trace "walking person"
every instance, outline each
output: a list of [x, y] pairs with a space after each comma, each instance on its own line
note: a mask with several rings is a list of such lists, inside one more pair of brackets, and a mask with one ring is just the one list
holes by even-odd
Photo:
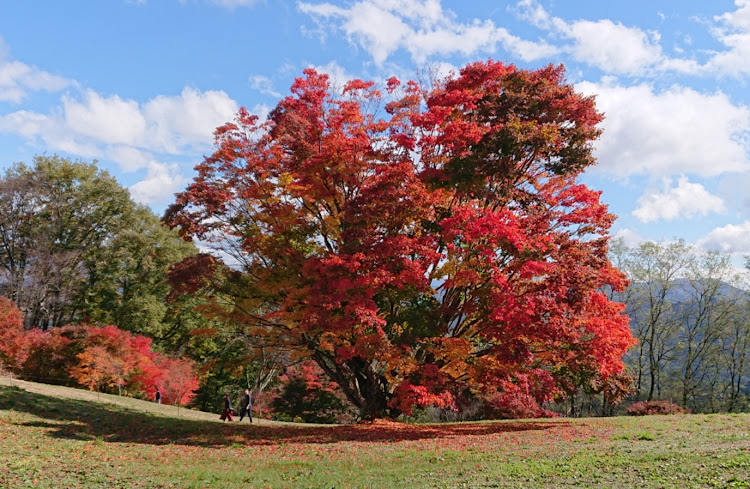
[[162, 395], [159, 388], [157, 388], [156, 391], [155, 395], [154, 402], [161, 404], [162, 400]]
[[220, 418], [223, 421], [227, 420], [230, 422], [234, 422], [233, 415], [233, 409], [230, 398], [228, 393], [224, 395], [224, 408]]
[[245, 389], [244, 393], [244, 397], [241, 405], [240, 422], [242, 421], [245, 415], [247, 415], [251, 424], [253, 423], [252, 414], [252, 400], [251, 395], [249, 389]]

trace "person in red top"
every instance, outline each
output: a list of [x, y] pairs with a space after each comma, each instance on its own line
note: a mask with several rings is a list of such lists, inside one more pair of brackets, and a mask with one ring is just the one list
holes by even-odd
[[234, 421], [233, 416], [233, 409], [230, 398], [228, 393], [224, 395], [224, 409], [221, 415], [220, 419], [223, 421], [227, 420], [231, 422]]

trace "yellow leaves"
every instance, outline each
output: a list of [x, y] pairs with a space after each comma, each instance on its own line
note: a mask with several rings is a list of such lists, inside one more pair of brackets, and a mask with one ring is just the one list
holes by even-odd
[[283, 187], [287, 187], [288, 186], [292, 183], [294, 179], [293, 175], [289, 172], [284, 172], [280, 175], [279, 180], [279, 185]]
[[459, 267], [462, 263], [457, 253], [453, 252], [448, 252], [448, 257], [449, 259], [442, 263], [436, 270], [434, 274], [435, 277], [450, 277], [455, 276], [459, 269]]
[[319, 339], [319, 349], [324, 351], [333, 352], [335, 349], [335, 342], [337, 338], [335, 334], [329, 331], [322, 333]]
[[405, 330], [404, 325], [396, 323], [396, 324], [391, 325], [389, 332], [389, 338], [392, 339], [398, 337], [403, 334], [404, 330]]
[[442, 373], [452, 378], [458, 378], [468, 373], [471, 367], [467, 362], [472, 350], [472, 346], [466, 339], [460, 338], [434, 338], [427, 344], [425, 349], [431, 353], [436, 364], [441, 365], [440, 370]]
[[400, 349], [391, 349], [384, 352], [379, 356], [378, 360], [385, 365], [385, 370], [384, 375], [390, 385], [395, 385], [400, 383], [403, 379], [407, 378], [419, 368], [416, 360], [404, 350]]

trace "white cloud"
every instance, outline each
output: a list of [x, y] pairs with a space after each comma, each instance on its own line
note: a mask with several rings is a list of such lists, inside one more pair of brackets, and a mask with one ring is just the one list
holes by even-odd
[[151, 162], [151, 155], [148, 153], [129, 146], [109, 146], [106, 151], [106, 157], [114, 161], [125, 172], [133, 172], [148, 167]]
[[439, 62], [437, 63], [433, 63], [428, 66], [428, 74], [433, 80], [442, 80], [447, 78], [450, 76], [458, 75], [460, 71], [460, 68], [453, 64], [446, 62]]
[[720, 92], [705, 94], [686, 87], [676, 86], [659, 93], [647, 84], [626, 87], [617, 85], [610, 80], [605, 80], [601, 83], [582, 82], [576, 87], [586, 94], [597, 95], [597, 108], [605, 114], [604, 133], [596, 145], [596, 155], [600, 164], [591, 171], [606, 172], [619, 177], [640, 174], [658, 176], [676, 174], [717, 175], [725, 172], [744, 171], [750, 168], [748, 140], [750, 133], [750, 111], [747, 107], [733, 104], [727, 96]]
[[51, 115], [45, 115], [30, 111], [23, 110], [10, 113], [4, 116], [0, 115], [0, 132], [15, 134], [22, 136], [31, 142], [41, 139], [45, 150], [66, 152], [87, 158], [95, 158], [100, 156], [101, 152], [98, 146], [89, 141], [85, 141], [81, 138], [76, 138], [69, 129], [65, 127], [64, 119], [57, 114]]
[[7, 59], [8, 48], [0, 36], [0, 101], [18, 103], [27, 97], [29, 92], [38, 91], [57, 92], [73, 84], [73, 81], [47, 72], [18, 61]]
[[735, 0], [735, 5], [738, 7], [736, 11], [723, 14], [715, 17], [715, 20], [722, 22], [727, 28], [733, 28], [740, 31], [750, 31], [750, 0]]
[[713, 30], [714, 36], [728, 48], [724, 51], [716, 52], [709, 61], [706, 68], [708, 72], [717, 72], [735, 75], [750, 75], [750, 64], [748, 60], [750, 56], [750, 0], [735, 0], [736, 10], [714, 17], [714, 21], [718, 23]]
[[142, 104], [115, 95], [106, 97], [91, 90], [86, 91], [78, 98], [67, 95], [62, 98], [62, 105], [52, 109], [47, 115], [28, 111], [17, 111], [0, 117], [0, 132], [17, 134], [31, 141], [40, 140], [46, 151], [59, 151], [86, 158], [100, 159], [105, 158], [112, 160], [126, 173], [146, 169], [145, 178], [129, 188], [134, 200], [157, 207], [173, 200], [173, 194], [185, 186], [188, 180], [181, 176], [178, 165], [158, 162], [155, 153], [183, 154], [211, 147], [213, 129], [233, 119], [238, 106], [226, 93], [218, 91], [199, 92], [191, 88], [185, 88], [180, 95], [172, 96], [159, 95]]
[[610, 73], [638, 74], [646, 68], [655, 65], [662, 57], [661, 48], [658, 43], [658, 36], [652, 33], [647, 33], [637, 28], [632, 28], [607, 20], [597, 21], [578, 21], [569, 25], [568, 35], [573, 39], [572, 54], [577, 61], [584, 62], [597, 67], [603, 71]]
[[483, 52], [494, 53], [498, 44], [514, 55], [528, 62], [555, 54], [558, 50], [545, 42], [531, 42], [512, 35], [505, 29], [497, 26], [490, 20], [481, 21], [477, 19], [469, 23], [461, 23], [454, 20], [456, 16], [451, 10], [443, 9], [439, 0], [361, 0], [344, 8], [329, 3], [315, 4], [303, 2], [298, 3], [299, 10], [313, 17], [322, 29], [340, 29], [345, 33], [350, 42], [357, 44], [370, 54], [377, 65], [382, 65], [390, 55], [401, 49], [408, 51], [415, 62], [423, 63], [432, 56], [459, 53], [467, 55]]
[[159, 204], [173, 200], [173, 194], [185, 186], [188, 180], [179, 175], [177, 166], [152, 161], [148, 163], [148, 169], [145, 178], [139, 182], [129, 187], [132, 199], [137, 202], [149, 205]]
[[559, 49], [570, 54], [575, 60], [598, 68], [606, 73], [633, 75], [642, 75], [654, 70], [671, 70], [686, 73], [694, 73], [700, 69], [695, 61], [687, 59], [673, 59], [665, 56], [659, 43], [660, 37], [657, 32], [644, 30], [637, 27], [630, 27], [608, 19], [594, 20], [580, 20], [568, 22], [560, 18], [551, 16], [536, 0], [521, 0], [517, 5], [520, 16], [539, 28], [548, 31], [553, 35], [571, 41]]
[[325, 65], [309, 66], [315, 69], [319, 73], [328, 74], [330, 86], [340, 90], [342, 90], [348, 81], [358, 78], [349, 73], [334, 60]]
[[50, 123], [50, 117], [30, 111], [22, 110], [3, 115], [0, 115], [0, 132], [14, 133], [26, 138], [33, 138], [44, 132], [45, 128], [49, 127]]
[[[659, 33], [625, 25], [608, 19], [567, 21], [553, 16], [536, 0], [519, 0], [517, 9], [522, 18], [555, 37], [570, 41], [567, 45], [560, 46], [560, 50], [571, 55], [575, 60], [598, 68], [606, 73], [644, 76], [667, 71], [696, 75], [706, 75], [727, 74], [737, 76], [750, 76], [750, 65], [747, 61], [750, 57], [750, 0], [735, 0], [736, 10], [715, 16], [711, 28], [711, 33], [726, 48], [709, 53], [709, 60], [703, 64], [691, 58], [675, 58], [667, 56], [661, 47]], [[689, 35], [684, 35], [682, 41], [686, 47], [694, 43]], [[676, 44], [674, 53], [684, 54], [686, 49]]]
[[327, 3], [298, 2], [298, 10], [311, 16], [320, 28], [319, 34], [324, 38], [324, 31], [341, 30], [351, 43], [362, 48], [370, 54], [377, 65], [381, 66], [397, 50], [407, 50], [415, 62], [422, 63], [433, 57], [460, 54], [464, 56], [495, 52], [499, 46], [512, 56], [528, 62], [568, 53], [574, 60], [590, 65], [610, 74], [645, 75], [661, 71], [671, 71], [694, 74], [704, 72], [707, 68], [688, 58], [671, 58], [663, 52], [658, 32], [625, 25], [609, 19], [568, 21], [551, 15], [537, 0], [521, 0], [516, 5], [515, 11], [519, 16], [547, 33], [551, 41], [522, 39], [490, 20], [458, 21], [455, 12], [442, 7], [440, 0], [359, 0], [344, 6]]
[[272, 96], [277, 98], [282, 97], [280, 93], [274, 90], [272, 81], [267, 77], [260, 75], [251, 75], [248, 80], [252, 89], [257, 90], [263, 94]]
[[750, 186], [750, 173], [738, 174], [733, 173], [723, 177], [719, 183], [718, 189], [718, 193], [724, 197], [733, 209], [737, 210], [739, 214], [745, 217], [750, 217], [750, 193], [747, 191]]
[[160, 95], [142, 104], [132, 100], [124, 100], [116, 95], [105, 97], [91, 90], [86, 90], [80, 99], [65, 95], [62, 100], [62, 107], [54, 108], [47, 114], [25, 111], [18, 111], [0, 117], [0, 131], [18, 134], [28, 138], [40, 138], [51, 151], [61, 150], [87, 157], [96, 156], [111, 146], [120, 148], [124, 146], [145, 151], [179, 154], [186, 151], [210, 147], [215, 128], [233, 119], [238, 105], [223, 91], [200, 92], [191, 88], [185, 88], [179, 96], [168, 96]]
[[646, 193], [638, 199], [638, 208], [632, 213], [640, 222], [650, 222], [660, 220], [671, 220], [681, 218], [688, 218], [698, 215], [705, 216], [712, 213], [726, 213], [726, 207], [723, 199], [708, 192], [703, 185], [696, 183], [690, 183], [686, 177], [682, 176], [675, 187], [671, 187], [671, 180], [665, 180], [664, 191], [653, 190]]
[[731, 253], [750, 253], [750, 221], [746, 221], [740, 224], [732, 224], [714, 229], [696, 243], [698, 247], [703, 249]]
[[188, 148], [197, 148], [204, 147], [211, 143], [213, 131], [219, 126], [233, 120], [238, 108], [238, 104], [222, 91], [212, 91], [200, 92], [191, 88], [185, 88], [179, 96], [169, 96], [159, 95], [143, 105], [142, 112], [147, 121], [149, 136], [145, 143], [145, 148], [153, 150], [179, 153]]
[[628, 228], [624, 228], [614, 233], [613, 237], [622, 239], [624, 243], [627, 247], [632, 248], [636, 247], [647, 240], [639, 233]]
[[271, 109], [268, 105], [262, 104], [258, 104], [252, 107], [251, 113], [257, 115], [259, 122], [265, 121], [270, 113]]
[[146, 135], [147, 122], [141, 111], [138, 103], [132, 100], [122, 100], [119, 96], [103, 97], [91, 90], [87, 90], [84, 94], [83, 100], [77, 100], [68, 96], [63, 97], [63, 105], [65, 125], [77, 134], [106, 144], [134, 144], [143, 140]]

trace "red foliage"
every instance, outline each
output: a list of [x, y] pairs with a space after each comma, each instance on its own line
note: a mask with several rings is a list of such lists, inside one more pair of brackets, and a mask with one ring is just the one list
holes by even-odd
[[400, 412], [408, 415], [412, 414], [414, 406], [432, 406], [454, 410], [456, 408], [454, 396], [450, 392], [444, 391], [434, 392], [430, 392], [426, 386], [422, 385], [414, 385], [407, 381], [404, 381], [395, 388], [393, 399], [389, 402], [389, 407], [396, 409]]
[[[181, 359], [162, 357], [158, 359], [157, 364], [162, 373], [163, 379], [161, 382], [162, 395], [165, 403], [180, 405], [186, 405], [195, 395], [195, 391], [199, 386], [199, 382], [195, 374], [195, 368], [193, 362], [187, 359]], [[155, 392], [148, 390], [148, 394], [151, 398]]]
[[54, 328], [45, 332], [38, 329], [32, 329], [25, 332], [23, 341], [26, 343], [27, 353], [25, 360], [18, 368], [19, 375], [39, 382], [55, 384], [66, 384], [70, 383], [69, 369], [76, 364], [78, 355], [84, 350], [85, 346], [82, 341], [86, 335], [85, 330], [70, 326], [59, 328]]
[[46, 332], [36, 329], [24, 331], [19, 312], [7, 301], [0, 297], [0, 360], [7, 365], [13, 367], [19, 376], [42, 382], [67, 384], [72, 381], [93, 390], [125, 387], [132, 393], [139, 393], [151, 399], [157, 388], [161, 388], [166, 403], [185, 404], [194, 396], [193, 392], [199, 385], [191, 360], [165, 357], [151, 350], [152, 339], [139, 335], [135, 335], [114, 326], [96, 327], [84, 325], [54, 328]]
[[210, 281], [210, 279], [216, 272], [216, 259], [209, 255], [203, 254], [197, 256], [189, 257], [171, 268], [168, 278], [169, 283], [172, 287], [170, 294], [170, 300], [180, 295], [193, 293], [206, 287]]
[[637, 416], [664, 414], [689, 414], [691, 411], [669, 401], [642, 401], [632, 404], [627, 410], [627, 414]]
[[28, 353], [28, 343], [24, 336], [23, 315], [16, 305], [11, 301], [4, 297], [0, 297], [0, 366], [15, 368], [23, 364]]
[[429, 90], [390, 78], [386, 89], [394, 97], [386, 106], [389, 119], [380, 119], [368, 108], [377, 107], [384, 96], [369, 83], [351, 81], [343, 94], [331, 94], [327, 76], [308, 69], [263, 124], [242, 108], [235, 122], [216, 129], [216, 151], [195, 168], [200, 173], [165, 216], [187, 238], [198, 238], [234, 257], [243, 270], [233, 271], [210, 258], [193, 259], [184, 268], [202, 270], [197, 281], [184, 272], [186, 288], [209, 284], [242, 303], [237, 309], [273, 343], [306, 351], [343, 390], [366, 418], [409, 411], [411, 406], [430, 403], [451, 406], [451, 392], [503, 390], [502, 400], [517, 392], [520, 400], [541, 402], [576, 388], [583, 377], [597, 377], [601, 383], [623, 371], [622, 356], [634, 342], [621, 304], [612, 303], [599, 291], [606, 286], [621, 291], [627, 280], [607, 259], [608, 231], [614, 218], [595, 192], [576, 180], [593, 161], [592, 142], [598, 137], [600, 117], [592, 98], [579, 95], [565, 80], [562, 66], [530, 71], [491, 61], [472, 64]]
[[338, 391], [338, 385], [326, 377], [325, 374], [316, 363], [308, 360], [296, 365], [286, 368], [284, 374], [279, 376], [279, 380], [283, 383], [287, 383], [293, 380], [299, 379], [304, 386], [306, 391], [311, 392], [317, 391], [334, 392]]

